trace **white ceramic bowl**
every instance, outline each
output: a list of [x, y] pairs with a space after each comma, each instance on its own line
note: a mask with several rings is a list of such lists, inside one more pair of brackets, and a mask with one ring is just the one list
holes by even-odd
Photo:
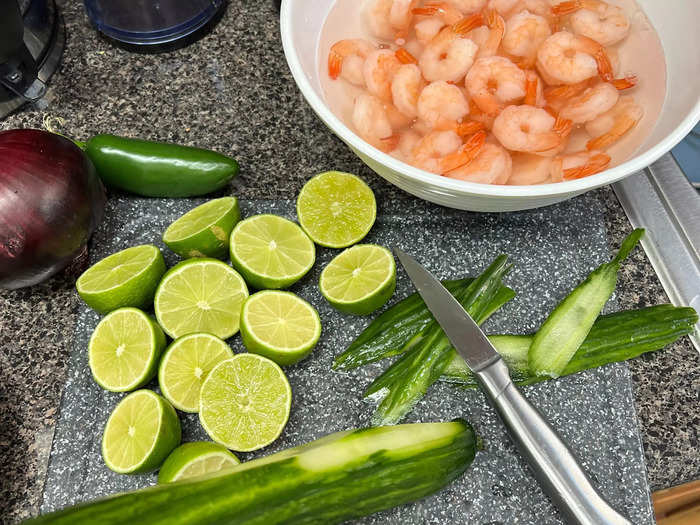
[[631, 159], [594, 176], [560, 183], [528, 186], [504, 186], [472, 183], [440, 176], [410, 166], [372, 147], [361, 139], [333, 114], [325, 104], [319, 79], [320, 63], [318, 55], [319, 39], [324, 21], [335, 0], [283, 0], [281, 8], [281, 35], [287, 61], [296, 82], [309, 104], [325, 124], [338, 136], [374, 171], [391, 183], [418, 197], [449, 207], [477, 211], [509, 211], [533, 208], [552, 204], [572, 197], [594, 188], [617, 181], [649, 165], [679, 142], [697, 123], [700, 115], [700, 32], [697, 28], [700, 5], [700, 0], [674, 0], [667, 2], [656, 0], [638, 0], [659, 35], [665, 53], [667, 68], [667, 83], [666, 96], [660, 117], [652, 131]]

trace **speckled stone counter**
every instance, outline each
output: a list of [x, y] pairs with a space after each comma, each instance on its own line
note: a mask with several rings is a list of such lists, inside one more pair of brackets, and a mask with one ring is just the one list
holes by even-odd
[[[54, 78], [48, 96], [36, 107], [26, 109], [0, 122], [0, 128], [42, 127], [45, 117], [56, 117], [66, 120], [59, 130], [78, 139], [102, 132], [173, 141], [215, 149], [240, 159], [241, 173], [229, 191], [244, 199], [291, 199], [310, 175], [331, 168], [359, 173], [372, 187], [379, 198], [408, 198], [367, 169], [314, 115], [294, 85], [283, 58], [276, 15], [271, 2], [231, 1], [222, 19], [210, 35], [185, 49], [158, 55], [133, 54], [115, 47], [92, 31], [79, 0], [60, 0], [68, 32], [67, 48], [60, 71]], [[73, 289], [74, 276], [64, 274], [30, 290], [0, 291], [0, 523], [15, 523], [38, 512], [73, 333], [78, 299]], [[686, 338], [663, 351], [641, 357], [629, 363], [636, 387], [636, 402], [651, 489], [657, 489], [700, 478], [699, 409], [700, 357]], [[642, 251], [637, 251], [623, 266], [616, 299], [622, 309], [668, 301]], [[615, 247], [631, 229], [613, 193], [607, 187], [593, 193], [604, 205], [609, 244]]]

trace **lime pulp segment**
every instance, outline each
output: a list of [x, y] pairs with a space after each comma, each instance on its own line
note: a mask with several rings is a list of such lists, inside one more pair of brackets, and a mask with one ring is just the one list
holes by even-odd
[[156, 372], [159, 358], [165, 346], [165, 337], [162, 330], [147, 314], [135, 308], [121, 308], [111, 312], [99, 322], [90, 339], [88, 346], [89, 365], [95, 381], [102, 387], [111, 391], [129, 391], [144, 385], [153, 378]]
[[168, 457], [159, 471], [158, 478], [158, 483], [166, 483], [203, 476], [231, 468], [240, 463], [236, 456], [222, 445], [206, 441], [185, 443], [176, 448]]
[[358, 242], [368, 234], [376, 219], [376, 201], [372, 190], [358, 177], [353, 174], [335, 171], [320, 173], [306, 182], [297, 199], [297, 214], [301, 226], [313, 241], [320, 245], [333, 248], [343, 248]]
[[107, 466], [115, 472], [129, 474], [150, 472], [158, 468], [174, 448], [179, 444], [181, 436], [180, 424], [174, 409], [160, 396], [149, 390], [139, 390], [126, 396], [115, 408], [108, 419], [103, 435], [102, 446], [102, 455]]
[[188, 259], [171, 268], [163, 278], [156, 291], [154, 305], [157, 319], [166, 333], [173, 338], [192, 333], [201, 332], [209, 333], [223, 339], [233, 336], [239, 329], [240, 311], [243, 302], [248, 296], [247, 286], [240, 275], [232, 268], [223, 262], [213, 259]]
[[290, 292], [268, 290], [259, 292], [249, 297], [244, 304], [241, 317], [241, 333], [244, 344], [249, 351], [263, 355], [281, 365], [290, 365], [307, 356], [317, 343], [321, 333], [321, 325], [318, 313], [309, 303]]
[[211, 200], [189, 211], [172, 223], [166, 230], [163, 236], [164, 243], [175, 252], [185, 258], [194, 257], [209, 257], [222, 258], [227, 257], [230, 234], [234, 226], [240, 218], [239, 204], [235, 197], [223, 197], [218, 199]]
[[386, 303], [395, 290], [396, 268], [393, 256], [387, 249], [380, 246], [368, 244], [354, 246], [347, 249], [333, 259], [321, 273], [320, 282], [321, 292], [332, 305], [341, 310], [360, 315], [370, 313]]
[[209, 436], [215, 441], [233, 450], [242, 451], [252, 451], [263, 447], [274, 441], [281, 433], [288, 420], [291, 403], [291, 390], [288, 380], [279, 366], [267, 358], [252, 353], [243, 353], [218, 364], [211, 372], [203, 384], [200, 397], [200, 422]]
[[162, 358], [158, 372], [159, 385], [162, 393], [177, 409], [187, 412], [197, 412], [199, 408], [199, 399], [201, 386], [211, 370], [221, 361], [232, 358], [234, 354], [228, 345], [224, 341], [213, 335], [204, 333], [194, 333], [179, 338], [169, 345]]
[[304, 276], [313, 265], [315, 258], [314, 244], [298, 225], [287, 219], [273, 215], [266, 214], [250, 217], [238, 223], [231, 234], [231, 260], [233, 265], [253, 287], [261, 289], [270, 288], [286, 288]]

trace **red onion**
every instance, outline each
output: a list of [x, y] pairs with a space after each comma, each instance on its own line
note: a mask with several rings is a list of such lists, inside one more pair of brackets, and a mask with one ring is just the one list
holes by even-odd
[[91, 162], [79, 147], [64, 137], [41, 130], [18, 129], [0, 132], [0, 287], [14, 289], [39, 283], [61, 270], [80, 254], [102, 218], [106, 198], [104, 189]]

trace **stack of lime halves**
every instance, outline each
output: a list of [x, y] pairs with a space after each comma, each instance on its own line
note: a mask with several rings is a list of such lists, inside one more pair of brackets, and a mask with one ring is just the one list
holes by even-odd
[[[354, 175], [329, 171], [310, 179], [298, 197], [297, 209], [300, 226], [288, 219], [270, 214], [254, 215], [241, 220], [238, 202], [233, 196], [208, 201], [175, 220], [164, 232], [163, 243], [185, 260], [167, 270], [161, 251], [154, 245], [133, 246], [99, 261], [79, 277], [76, 288], [87, 304], [104, 315], [89, 341], [89, 365], [95, 381], [106, 390], [131, 393], [116, 406], [105, 427], [102, 446], [104, 460], [111, 469], [123, 473], [148, 472], [163, 465], [159, 481], [166, 482], [223, 469], [238, 462], [228, 450], [253, 451], [275, 441], [288, 421], [291, 403], [291, 387], [279, 365], [291, 365], [308, 356], [321, 336], [321, 325], [317, 309], [296, 294], [281, 290], [294, 284], [311, 269], [315, 261], [315, 244], [339, 249], [360, 241], [370, 230], [376, 218], [376, 201], [370, 188]], [[338, 310], [364, 315], [383, 305], [395, 290], [395, 263], [388, 249], [367, 243], [344, 250], [321, 272], [321, 293]], [[199, 414], [201, 424], [215, 443], [190, 443], [180, 446], [180, 425], [175, 409]], [[239, 331], [249, 354], [235, 355], [225, 340]], [[161, 394], [142, 388], [157, 376]], [[248, 286], [260, 291], [249, 296]], [[223, 261], [229, 255], [231, 266]]]

